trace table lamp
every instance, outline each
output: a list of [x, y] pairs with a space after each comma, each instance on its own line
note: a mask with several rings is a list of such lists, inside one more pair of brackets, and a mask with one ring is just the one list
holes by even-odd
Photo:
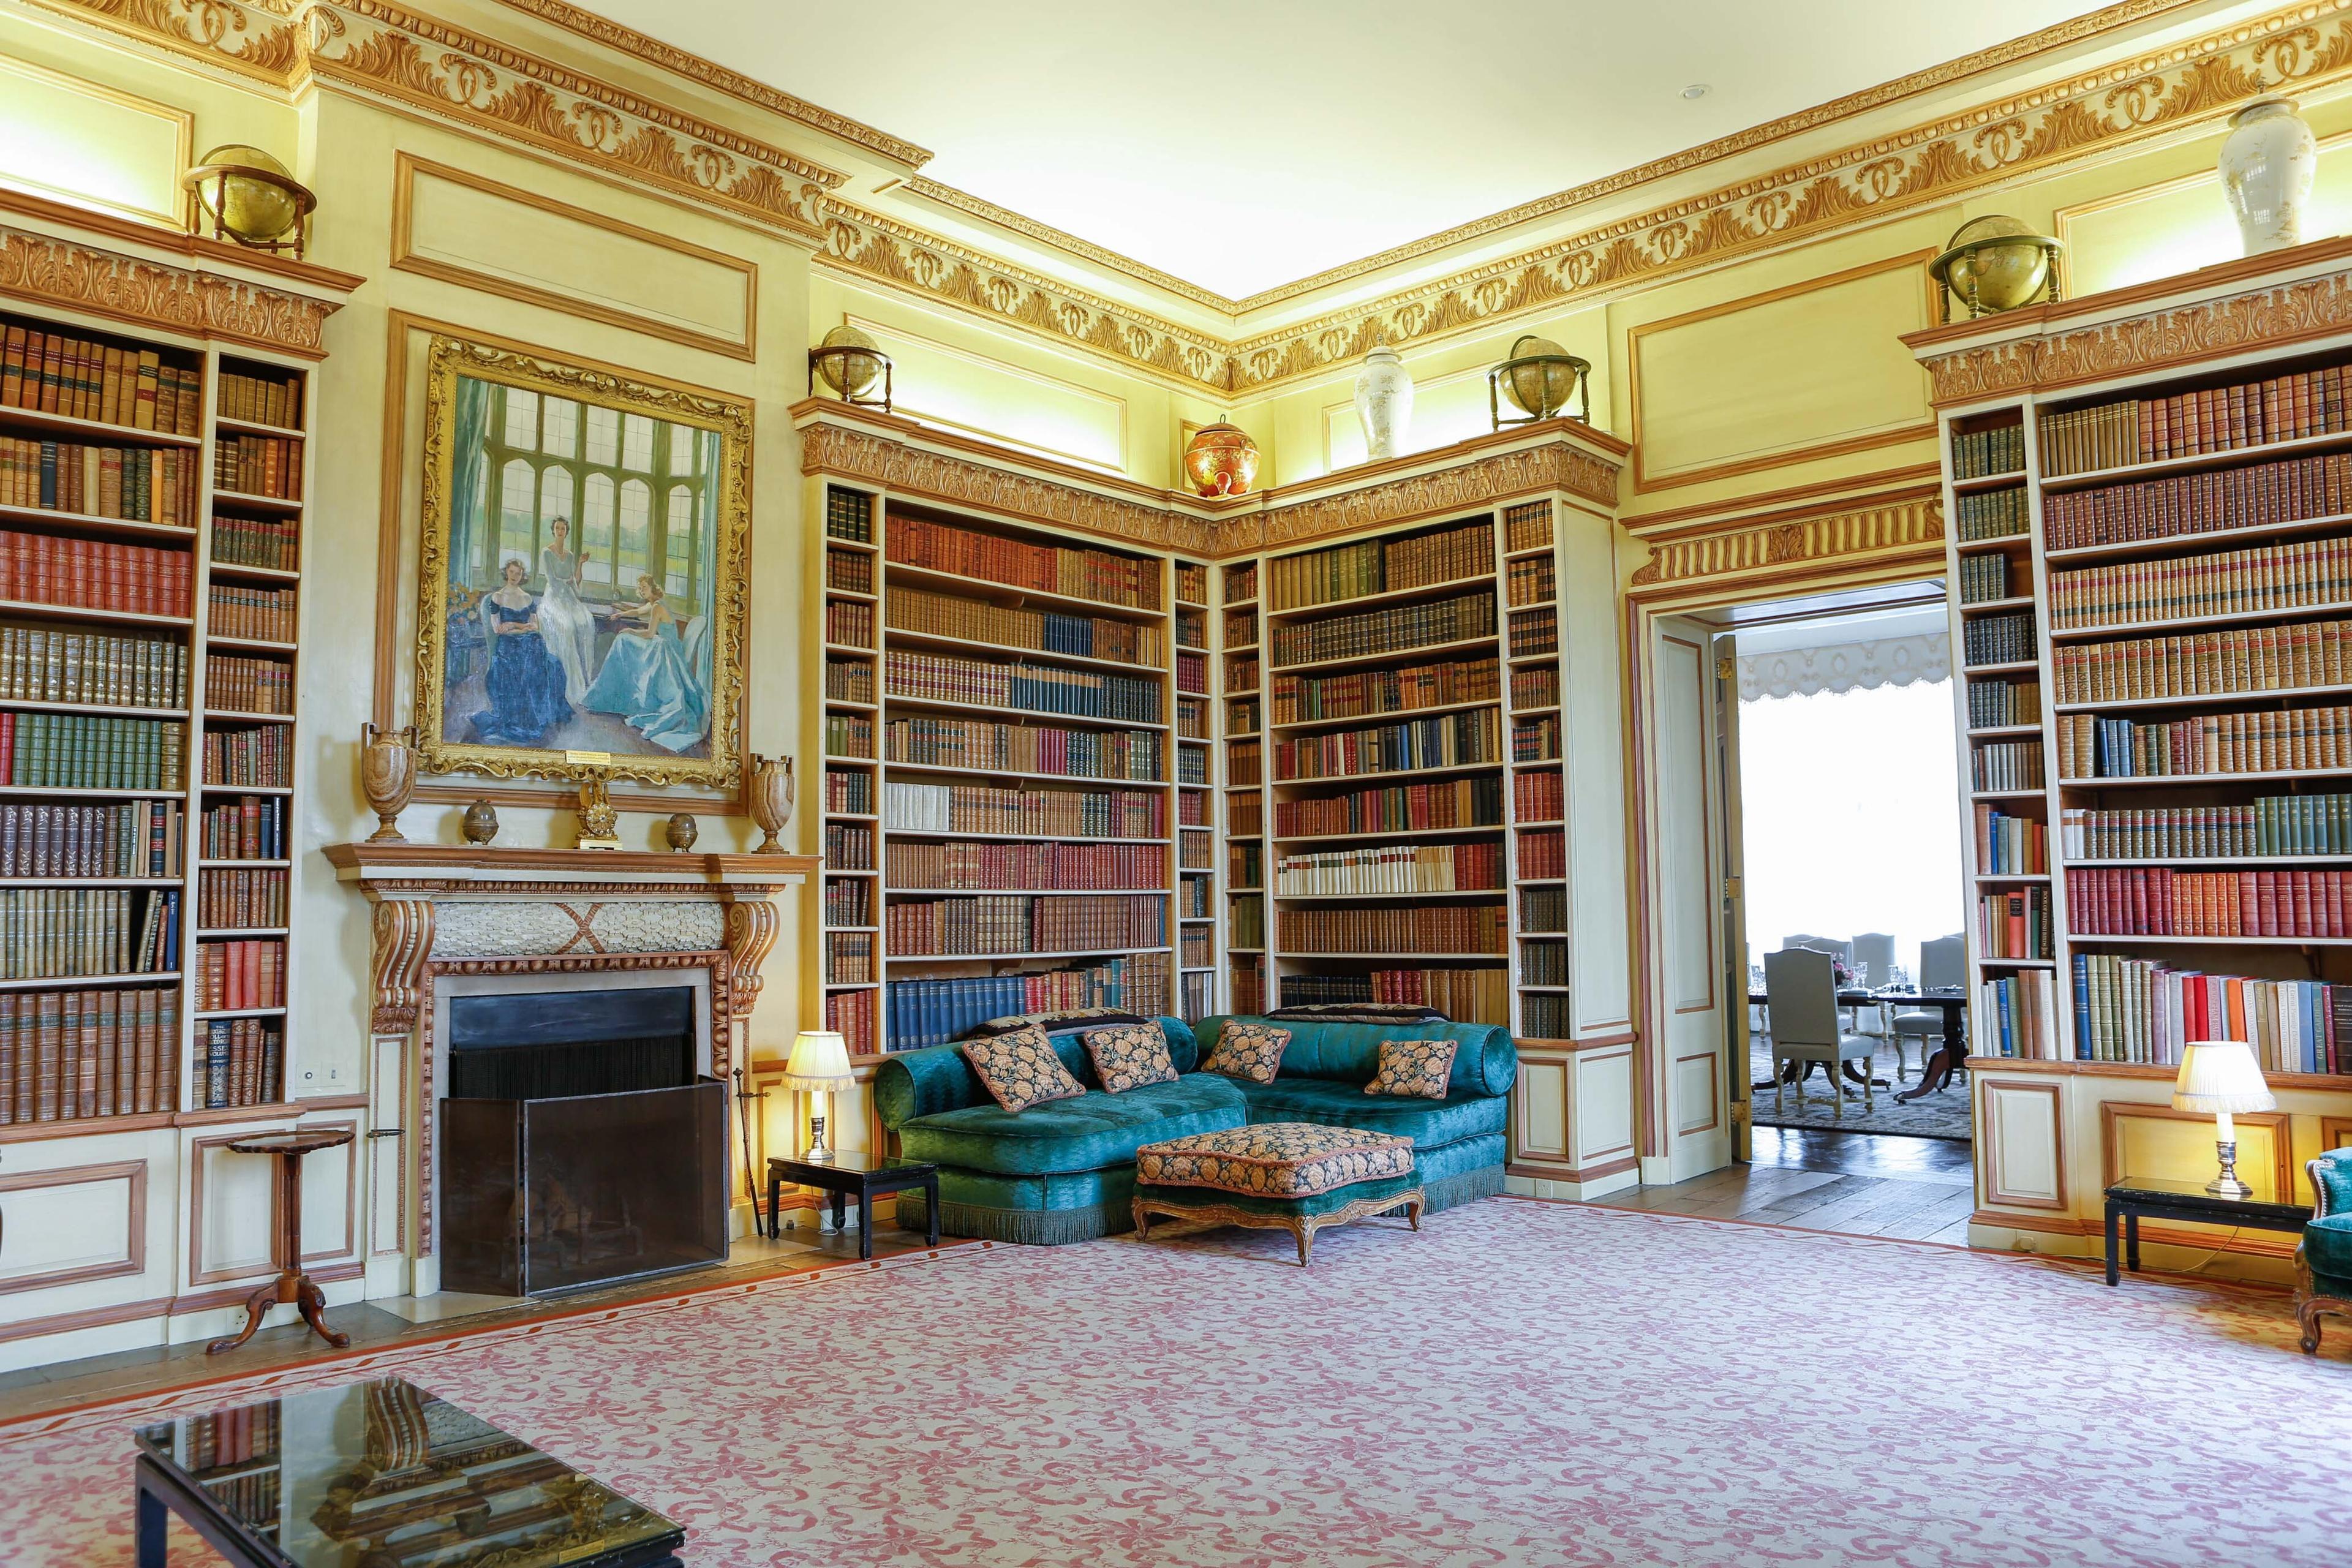
[[[787, 1089], [830, 1095], [852, 1087], [855, 1082], [844, 1036], [835, 1031], [803, 1031], [799, 1033], [787, 1062], [782, 1082]], [[813, 1109], [810, 1120], [810, 1148], [803, 1157], [813, 1163], [831, 1163], [835, 1156], [825, 1142], [825, 1116]]]
[[2204, 1190], [2219, 1197], [2246, 1199], [2252, 1192], [2235, 1173], [2236, 1142], [2232, 1119], [2233, 1113], [2272, 1110], [2276, 1105], [2250, 1045], [2241, 1041], [2223, 1040], [2191, 1043], [2185, 1047], [2170, 1103], [2179, 1110], [2216, 1115], [2219, 1174]]

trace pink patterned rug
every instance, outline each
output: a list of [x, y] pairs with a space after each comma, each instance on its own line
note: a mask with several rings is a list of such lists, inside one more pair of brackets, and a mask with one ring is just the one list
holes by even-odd
[[[2111, 1292], [2093, 1272], [1958, 1250], [1504, 1198], [1435, 1215], [1419, 1236], [1382, 1220], [1326, 1233], [1304, 1272], [1286, 1235], [1220, 1231], [1178, 1241], [982, 1250], [709, 1293], [0, 1429], [0, 1561], [15, 1568], [130, 1564], [130, 1427], [139, 1417], [226, 1405], [283, 1387], [399, 1372], [686, 1524], [690, 1568], [799, 1564], [1061, 1568], [1477, 1568], [1507, 1564], [1789, 1568], [1795, 1564], [2340, 1567], [2352, 1542], [2352, 1373], [2342, 1342], [2304, 1357], [2283, 1298], [2138, 1280]], [[175, 1530], [174, 1563], [211, 1562], [201, 1543]]]

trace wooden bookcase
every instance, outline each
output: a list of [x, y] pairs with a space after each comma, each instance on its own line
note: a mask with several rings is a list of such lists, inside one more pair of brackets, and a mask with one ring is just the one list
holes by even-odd
[[[1164, 554], [1118, 549], [1045, 522], [1017, 522], [826, 478], [812, 501], [825, 521], [815, 574], [825, 664], [817, 748], [824, 760], [818, 805], [827, 864], [817, 952], [828, 1024], [847, 1033], [858, 1056], [907, 1047], [945, 1026], [948, 1015], [898, 984], [1093, 970], [1097, 1001], [1116, 962], [1118, 1004], [1150, 1014], [1175, 1005], [1179, 937], [1173, 573]], [[943, 921], [982, 909], [963, 900], [1023, 900], [991, 910], [1035, 910], [1034, 900], [1122, 898], [1158, 940], [1079, 940], [1041, 947], [1032, 934], [965, 954], [899, 950], [890, 932], [892, 909], [939, 904]], [[924, 823], [893, 809], [892, 785], [1052, 792], [1057, 795], [1148, 797], [1153, 831], [1083, 833], [1040, 822], [1034, 832], [956, 826], [953, 816]], [[1047, 590], [914, 563], [914, 543], [927, 528], [1015, 547], [1082, 551], [1136, 570], [1140, 605], [1079, 583]], [[938, 750], [891, 757], [890, 726], [931, 723], [1066, 731], [1137, 754], [1118, 771], [1098, 760], [1095, 773], [940, 761]], [[943, 853], [981, 847], [1029, 855], [1136, 853], [1158, 867], [1093, 887], [1066, 873], [982, 888], [969, 875], [910, 883], [899, 870], [931, 846]], [[910, 676], [919, 660], [935, 676], [954, 660], [960, 680], [979, 678], [968, 666], [1022, 667], [1050, 681], [1072, 676], [1117, 679], [1145, 718], [1046, 710], [1020, 696], [918, 694]], [[1137, 658], [1100, 657], [1031, 646], [1067, 638], [1082, 621], [1090, 638], [1135, 639]], [[964, 1001], [953, 1017], [957, 1028], [1023, 1006]], [[919, 629], [928, 614], [974, 617], [950, 629]], [[845, 948], [868, 946], [870, 967], [859, 971]], [[1061, 617], [1026, 629], [1013, 616]], [[1205, 765], [1198, 795], [1213, 795]]]
[[[313, 465], [307, 460], [313, 410], [305, 362], [11, 302], [0, 303], [0, 330], [94, 347], [57, 395], [85, 398], [81, 415], [26, 405], [0, 403], [0, 435], [33, 470], [17, 472], [0, 517], [13, 545], [15, 577], [0, 613], [19, 653], [0, 701], [12, 747], [0, 805], [24, 810], [8, 892], [62, 900], [119, 893], [124, 907], [107, 918], [53, 907], [38, 925], [26, 913], [6, 931], [14, 968], [44, 967], [51, 973], [0, 982], [17, 1012], [0, 1073], [0, 1142], [292, 1114], [298, 1045], [286, 1033], [286, 991], [299, 938], [289, 916], [302, 580]], [[153, 812], [149, 864], [60, 861], [73, 835], [94, 830], [90, 809]], [[121, 422], [141, 354], [153, 356], [157, 393], [167, 369], [180, 374], [184, 409], [166, 429]], [[127, 970], [93, 951], [58, 952], [58, 938], [120, 921], [148, 948]], [[274, 843], [207, 846], [207, 811], [233, 813], [249, 802]], [[192, 465], [167, 520], [156, 492], [139, 504], [135, 471], [170, 464]], [[236, 1037], [218, 1090], [209, 1095], [208, 1039], [216, 1030]], [[170, 584], [171, 603], [128, 608], [144, 583]], [[242, 977], [207, 986], [206, 975], [223, 960]], [[82, 447], [111, 454], [80, 460], [81, 484], [66, 473]], [[162, 684], [131, 684], [142, 664]], [[47, 583], [26, 580], [46, 556]], [[83, 731], [39, 735], [36, 728], [72, 726]], [[102, 561], [101, 551], [154, 552]], [[110, 372], [107, 350], [131, 374]], [[152, 994], [152, 1009], [124, 1004]]]
[[[2352, 731], [2332, 710], [2352, 705], [2352, 659], [2297, 668], [2326, 625], [2352, 615], [2352, 324], [2319, 331], [2279, 298], [2342, 277], [2305, 247], [2122, 291], [1912, 336], [1939, 388], [1966, 873], [1980, 1226], [2095, 1238], [2100, 1191], [2121, 1175], [2210, 1175], [2211, 1123], [2170, 1111], [2167, 1097], [2181, 1038], [2252, 1038], [2282, 1110], [2241, 1121], [2241, 1166], [2262, 1196], [2300, 1191], [2302, 1160], [2352, 1135], [2352, 1027], [2328, 1051], [2336, 986], [2352, 1025], [2352, 901], [2326, 882], [2352, 865], [2347, 834], [2352, 794]], [[2175, 1011], [2219, 990], [2222, 1016], [2176, 1024]], [[2028, 368], [1989, 394], [1977, 367], [1997, 359]], [[2273, 826], [2249, 842], [2257, 812], [2267, 821], [2303, 816], [2305, 837]], [[2231, 557], [2273, 546], [2315, 552], [2312, 561]], [[2034, 911], [2030, 942], [2010, 934], [2021, 910]], [[2011, 825], [2002, 851], [1990, 843], [1995, 814]], [[2218, 334], [2213, 321], [2269, 324]], [[2093, 359], [2080, 344], [2123, 344]]]
[[1221, 782], [1216, 637], [1212, 587], [1215, 571], [1204, 562], [1179, 557], [1173, 562], [1177, 783], [1174, 856], [1178, 958], [1173, 1004], [1175, 1015], [1193, 1023], [1219, 1011], [1221, 921], [1217, 898]]
[[[1488, 510], [1359, 536], [1342, 543], [1267, 554], [1259, 559], [1267, 910], [1267, 1005], [1358, 999], [1425, 1000], [1460, 1020], [1510, 1023], [1511, 874], [1508, 689], [1511, 626], [1557, 613], [1535, 605], [1515, 611], [1503, 599], [1498, 516]], [[1408, 790], [1426, 784], [1452, 792], [1419, 826], [1378, 828], [1365, 814], [1339, 823], [1298, 819], [1345, 815], [1345, 808], [1313, 808], [1365, 791]], [[1377, 925], [1462, 918], [1491, 924], [1491, 935], [1468, 929], [1444, 942], [1290, 929], [1333, 926], [1353, 915]], [[1430, 613], [1431, 626], [1359, 638], [1339, 632], [1335, 623], [1391, 613]], [[1556, 621], [1548, 637], [1523, 633], [1523, 662], [1557, 658]], [[1364, 861], [1398, 851], [1427, 854], [1431, 865], [1373, 867]], [[1416, 679], [1419, 694], [1378, 684], [1391, 674]], [[1327, 753], [1311, 767], [1304, 759], [1307, 745]], [[1368, 750], [1388, 747], [1390, 766]], [[1460, 621], [1458, 635], [1435, 618]]]
[[1228, 1007], [1236, 1014], [1258, 1014], [1271, 1006], [1267, 938], [1270, 931], [1267, 895], [1268, 812], [1264, 754], [1266, 735], [1264, 617], [1261, 607], [1259, 563], [1254, 560], [1220, 564], [1219, 682], [1223, 710], [1224, 786]]

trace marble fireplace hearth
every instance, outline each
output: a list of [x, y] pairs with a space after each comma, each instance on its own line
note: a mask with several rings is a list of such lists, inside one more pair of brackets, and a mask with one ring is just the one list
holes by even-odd
[[[748, 1065], [746, 1028], [761, 990], [761, 967], [779, 939], [782, 911], [776, 896], [804, 885], [819, 861], [803, 856], [530, 849], [402, 843], [352, 843], [328, 847], [328, 858], [373, 907], [368, 1086], [373, 1111], [369, 1148], [367, 1245], [370, 1293], [430, 1294], [440, 1287], [438, 1121], [448, 1087], [449, 1004], [454, 997], [533, 992], [680, 987], [693, 991], [695, 1068], [723, 1083], [735, 1065]], [[730, 1169], [730, 1203], [740, 1201], [741, 1173]]]

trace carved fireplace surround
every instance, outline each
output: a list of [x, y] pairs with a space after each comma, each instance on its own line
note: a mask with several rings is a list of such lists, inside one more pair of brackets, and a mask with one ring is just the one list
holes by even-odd
[[370, 1152], [370, 1272], [404, 1258], [409, 1290], [423, 1295], [438, 1289], [436, 1175], [436, 987], [446, 980], [543, 975], [562, 988], [593, 986], [596, 975], [626, 976], [636, 984], [650, 972], [675, 972], [682, 984], [702, 977], [709, 1071], [723, 1081], [735, 1062], [740, 1027], [748, 1024], [762, 986], [761, 966], [777, 942], [782, 911], [773, 896], [803, 884], [820, 863], [813, 857], [768, 854], [693, 854], [362, 842], [325, 849], [341, 879], [356, 886], [373, 906], [369, 1079], [375, 1129]]

